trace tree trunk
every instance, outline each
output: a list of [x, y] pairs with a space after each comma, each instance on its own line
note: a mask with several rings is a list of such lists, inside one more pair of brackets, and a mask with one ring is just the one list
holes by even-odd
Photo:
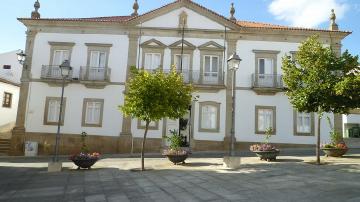
[[144, 154], [145, 148], [146, 138], [150, 121], [146, 121], [146, 123], [144, 135], [142, 143], [141, 156], [141, 171], [144, 171], [145, 170], [144, 163]]
[[321, 121], [322, 115], [320, 114], [318, 114], [318, 122], [317, 135], [316, 150], [316, 162], [319, 166], [320, 164], [320, 139], [321, 125]]

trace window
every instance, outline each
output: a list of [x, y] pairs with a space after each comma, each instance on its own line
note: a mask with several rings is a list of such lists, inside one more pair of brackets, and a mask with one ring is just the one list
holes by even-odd
[[12, 94], [7, 92], [4, 92], [3, 101], [3, 105], [1, 105], [5, 108], [11, 108], [12, 102]]
[[174, 58], [176, 69], [179, 70], [181, 69], [181, 63], [182, 65], [182, 70], [186, 72], [187, 71], [189, 70], [190, 64], [190, 55], [186, 54], [183, 54], [182, 59], [182, 64], [181, 61], [181, 54], [178, 54], [174, 55]]
[[314, 117], [313, 113], [307, 113], [294, 111], [294, 134], [297, 135], [314, 135], [313, 131], [314, 129]]
[[11, 69], [11, 65], [3, 65], [3, 69]]
[[148, 69], [153, 70], [159, 68], [161, 65], [161, 54], [159, 53], [146, 53], [145, 56], [145, 66], [144, 64], [145, 69]]
[[258, 61], [258, 69], [259, 67], [258, 71], [259, 75], [265, 75], [263, 74], [272, 75], [273, 73], [273, 59], [269, 58], [259, 58]]
[[220, 112], [220, 105], [219, 103], [211, 102], [203, 102], [201, 103], [200, 104], [200, 123], [199, 132], [219, 132]]
[[255, 133], [258, 134], [265, 134], [265, 131], [270, 128], [272, 128], [273, 132], [273, 134], [275, 134], [276, 128], [276, 107], [268, 106], [256, 106], [255, 109]]
[[213, 77], [217, 78], [218, 77], [219, 69], [219, 57], [217, 56], [204, 56], [204, 75], [207, 77]]
[[92, 99], [86, 98], [85, 100], [84, 98], [83, 109], [82, 126], [87, 127], [102, 127], [103, 110], [104, 100], [102, 99]]
[[106, 52], [100, 51], [91, 51], [90, 62], [90, 67], [101, 68], [105, 68], [106, 66]]
[[[149, 123], [149, 128], [147, 129], [152, 130], [158, 130], [159, 128], [159, 124], [158, 120], [157, 122], [153, 122], [153, 121]], [[138, 129], [145, 129], [146, 125], [146, 122], [142, 120], [138, 120]]]
[[53, 58], [52, 65], [57, 66], [61, 65], [65, 60], [69, 60], [69, 50], [54, 50], [54, 54]]
[[[44, 125], [57, 125], [58, 123], [60, 110], [60, 106], [61, 98], [57, 97], [47, 97], [46, 100], [44, 118]], [[66, 103], [66, 98], [64, 98], [63, 101], [63, 105], [61, 121], [61, 125], [65, 124], [64, 123], [64, 119]]]

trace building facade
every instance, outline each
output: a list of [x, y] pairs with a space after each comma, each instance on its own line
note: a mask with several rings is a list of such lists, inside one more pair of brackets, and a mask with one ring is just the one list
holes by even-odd
[[0, 54], [0, 104], [1, 102], [0, 111], [0, 139], [9, 139], [11, 136], [11, 131], [15, 124], [19, 97], [20, 85], [21, 70], [21, 66], [17, 60], [17, 51], [13, 51], [9, 52]]
[[[226, 60], [235, 51], [242, 59], [236, 78], [235, 124], [236, 148], [245, 148], [251, 143], [263, 141], [265, 130], [270, 127], [274, 130], [270, 141], [285, 147], [301, 147], [315, 144], [316, 114], [299, 113], [294, 110], [285, 94], [282, 79], [281, 60], [283, 56], [295, 54], [301, 42], [316, 33], [324, 44], [331, 45], [339, 55], [341, 51], [341, 40], [351, 32], [339, 31], [333, 14], [329, 30], [298, 28], [235, 20], [235, 8], [231, 6], [229, 19], [190, 0], [178, 0], [159, 8], [140, 15], [137, 12], [139, 6], [135, 0], [133, 14], [126, 16], [100, 17], [96, 18], [58, 19], [41, 18], [38, 12], [40, 4], [36, 3], [32, 18], [18, 18], [27, 27], [26, 60], [27, 67], [22, 73], [21, 94], [16, 126], [13, 131], [12, 142], [12, 155], [21, 155], [24, 141], [37, 141], [39, 145], [39, 154], [49, 154], [53, 152], [58, 114], [63, 112], [61, 144], [60, 150], [63, 155], [78, 151], [80, 142], [80, 134], [84, 131], [88, 133], [87, 143], [91, 150], [107, 153], [126, 153], [139, 151], [145, 124], [140, 120], [122, 115], [118, 108], [124, 101], [125, 84], [129, 78], [129, 70], [132, 66], [150, 71], [159, 68], [167, 72], [173, 64], [183, 76], [186, 83], [192, 84], [195, 88], [194, 99], [187, 115], [182, 120], [172, 120], [164, 119], [151, 125], [148, 137], [147, 151], [158, 151], [167, 144], [164, 137], [172, 129], [179, 129], [194, 150], [203, 151], [215, 150], [219, 151], [228, 149], [231, 126], [232, 98], [232, 78]], [[59, 104], [61, 89], [60, 71], [59, 66], [65, 60], [69, 60], [73, 69], [71, 78], [66, 81], [64, 110], [60, 113]], [[342, 131], [342, 115], [327, 114], [335, 123], [336, 130]], [[321, 125], [323, 142], [329, 141], [329, 127], [324, 120]]]

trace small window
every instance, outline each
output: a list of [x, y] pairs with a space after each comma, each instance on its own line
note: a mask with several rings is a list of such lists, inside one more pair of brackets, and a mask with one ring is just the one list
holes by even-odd
[[90, 67], [97, 68], [105, 68], [106, 64], [106, 52], [102, 51], [91, 51], [90, 66]]
[[12, 102], [12, 94], [7, 92], [4, 92], [3, 101], [3, 107], [6, 108], [11, 108]]
[[57, 66], [61, 65], [65, 60], [69, 60], [69, 50], [54, 50], [54, 53], [52, 65]]
[[[175, 65], [177, 70], [180, 70], [181, 68], [181, 64], [182, 66], [182, 70], [188, 71], [190, 66], [190, 55], [188, 54], [183, 54], [183, 56], [181, 57], [181, 55], [182, 54], [176, 54], [175, 56], [174, 54], [175, 60]], [[181, 59], [182, 58], [182, 62]]]
[[258, 61], [258, 66], [259, 70], [258, 68], [259, 75], [272, 75], [273, 73], [273, 59], [271, 58], [259, 58]]
[[3, 69], [11, 69], [11, 65], [3, 65]]
[[[157, 122], [153, 122], [153, 121], [149, 123], [149, 125], [148, 129], [151, 130], [158, 130], [159, 128], [159, 124], [158, 120]], [[145, 129], [146, 125], [146, 122], [142, 120], [138, 120], [138, 129]]]
[[161, 65], [161, 54], [159, 53], [146, 53], [145, 56], [145, 63], [144, 68], [149, 70], [153, 70], [159, 68]]
[[[57, 125], [59, 120], [61, 98], [57, 97], [47, 97], [46, 100], [44, 118], [44, 125]], [[66, 98], [63, 99], [63, 104], [61, 121], [61, 125], [65, 124], [64, 123], [65, 110], [66, 102]]]
[[314, 117], [313, 113], [309, 113], [301, 112], [294, 111], [294, 129], [295, 135], [313, 135], [314, 125]]
[[199, 132], [219, 132], [219, 125], [220, 109], [220, 105], [219, 103], [207, 102], [202, 102], [204, 103], [200, 103], [200, 125]]
[[274, 134], [275, 134], [276, 126], [276, 108], [271, 106], [256, 106], [255, 109], [256, 109], [255, 115], [256, 119], [255, 122], [255, 130], [256, 134], [265, 134], [265, 131], [270, 128], [272, 129], [273, 133]]
[[87, 127], [102, 127], [103, 110], [103, 106], [104, 100], [102, 99], [84, 99], [83, 108], [82, 126]]

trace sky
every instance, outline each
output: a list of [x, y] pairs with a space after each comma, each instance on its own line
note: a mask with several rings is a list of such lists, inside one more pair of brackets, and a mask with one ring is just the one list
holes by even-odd
[[[329, 24], [330, 9], [334, 8], [337, 15], [337, 23], [341, 30], [352, 31], [352, 34], [343, 40], [343, 50], [348, 49], [352, 55], [360, 55], [360, 0], [193, 0], [196, 2], [224, 16], [229, 16], [230, 5], [233, 1], [235, 5], [236, 11], [235, 17], [239, 20], [244, 20], [294, 26], [320, 28], [328, 29]], [[39, 11], [44, 18], [83, 17], [109, 16], [128, 15], [132, 13], [132, 7], [134, 0], [40, 0], [41, 6]], [[1, 0], [0, 25], [1, 29], [0, 36], [0, 53], [20, 49], [24, 49], [25, 43], [25, 34], [26, 28], [15, 18], [22, 17], [30, 17], [31, 11], [34, 10], [33, 5], [36, 0]], [[139, 12], [140, 14], [159, 7], [165, 4], [172, 2], [174, 0], [138, 0], [140, 7]]]

